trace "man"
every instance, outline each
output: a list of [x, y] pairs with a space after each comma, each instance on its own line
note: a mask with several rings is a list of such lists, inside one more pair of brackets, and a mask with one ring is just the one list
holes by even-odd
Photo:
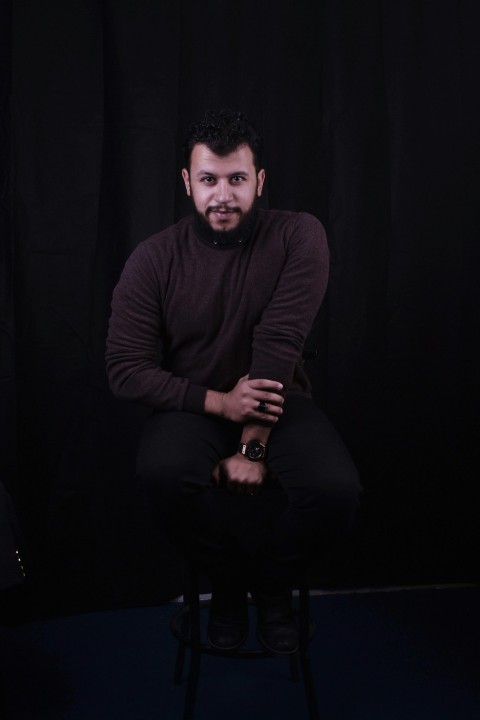
[[[256, 206], [265, 184], [265, 171], [261, 165], [261, 141], [254, 127], [240, 112], [209, 112], [186, 136], [183, 180], [195, 212], [139, 245], [128, 260], [113, 297], [106, 357], [110, 384], [116, 396], [148, 405], [155, 411], [146, 424], [137, 462], [137, 474], [156, 530], [163, 531], [212, 579], [212, 600], [207, 634], [211, 645], [229, 652], [242, 645], [248, 633], [247, 591], [251, 592], [258, 609], [257, 637], [264, 648], [275, 654], [296, 652], [299, 638], [291, 607], [291, 589], [297, 573], [306, 565], [310, 553], [324, 553], [349, 526], [357, 506], [359, 487], [356, 472], [346, 450], [321, 410], [314, 406], [301, 358], [305, 340], [324, 296], [328, 273], [328, 252], [323, 225], [309, 214], [262, 210]], [[260, 516], [253, 495], [259, 493], [265, 501]], [[156, 357], [159, 341], [163, 350], [160, 363]]]

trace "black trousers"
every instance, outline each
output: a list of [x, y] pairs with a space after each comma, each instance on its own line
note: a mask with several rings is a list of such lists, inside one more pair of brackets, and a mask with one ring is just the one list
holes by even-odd
[[212, 483], [212, 471], [220, 460], [236, 453], [242, 430], [240, 425], [212, 416], [181, 412], [155, 412], [146, 423], [137, 459], [137, 479], [155, 532], [165, 535], [215, 581], [219, 579], [243, 585], [279, 586], [290, 582], [299, 568], [307, 564], [310, 556], [326, 553], [350, 528], [359, 504], [360, 485], [355, 467], [341, 439], [323, 412], [303, 395], [287, 396], [282, 417], [270, 435], [267, 458], [269, 477], [258, 496], [236, 495]]

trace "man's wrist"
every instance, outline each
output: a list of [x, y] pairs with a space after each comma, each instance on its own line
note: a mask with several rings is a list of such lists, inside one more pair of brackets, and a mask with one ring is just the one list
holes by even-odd
[[264, 461], [266, 457], [266, 444], [255, 438], [254, 438], [244, 442], [240, 441], [237, 452], [247, 459], [252, 462], [257, 462]]
[[272, 431], [274, 427], [255, 423], [248, 423], [243, 426], [241, 438], [241, 443], [246, 443], [252, 440], [257, 440], [265, 445], [268, 445], [269, 438]]
[[204, 406], [204, 410], [206, 414], [211, 414], [216, 415], [220, 417], [224, 417], [224, 409], [223, 404], [225, 393], [212, 390], [208, 389], [205, 396]]
[[250, 461], [257, 462], [264, 462], [268, 452], [268, 443], [272, 428], [261, 424], [249, 423], [244, 425], [241, 438], [237, 452]]

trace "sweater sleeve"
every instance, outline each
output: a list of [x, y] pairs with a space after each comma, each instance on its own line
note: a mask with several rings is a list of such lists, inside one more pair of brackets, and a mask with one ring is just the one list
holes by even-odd
[[328, 280], [329, 254], [325, 230], [319, 220], [307, 213], [299, 213], [296, 217], [296, 223], [286, 238], [286, 260], [276, 288], [257, 325], [254, 330], [252, 342], [252, 359], [249, 374], [251, 379], [266, 378], [281, 382], [286, 392], [292, 381], [295, 367], [301, 358], [305, 341], [324, 297]]
[[111, 390], [118, 398], [137, 402], [159, 410], [186, 410], [199, 413], [204, 412], [204, 401], [207, 388], [191, 384], [187, 378], [177, 377], [160, 366], [158, 360], [158, 349], [162, 328], [162, 290], [146, 243], [141, 243], [129, 258], [113, 294], [112, 307], [106, 346], [106, 367]]

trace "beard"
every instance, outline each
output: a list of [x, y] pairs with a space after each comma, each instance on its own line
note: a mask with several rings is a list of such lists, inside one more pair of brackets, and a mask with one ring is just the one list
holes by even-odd
[[[208, 208], [205, 214], [200, 212], [194, 207], [195, 227], [202, 238], [215, 245], [229, 245], [238, 243], [247, 242], [251, 234], [256, 217], [257, 201], [255, 200], [249, 210], [243, 213], [237, 226], [230, 230], [215, 230], [208, 220], [208, 215], [212, 208]], [[239, 208], [233, 208], [234, 211], [241, 212]]]

